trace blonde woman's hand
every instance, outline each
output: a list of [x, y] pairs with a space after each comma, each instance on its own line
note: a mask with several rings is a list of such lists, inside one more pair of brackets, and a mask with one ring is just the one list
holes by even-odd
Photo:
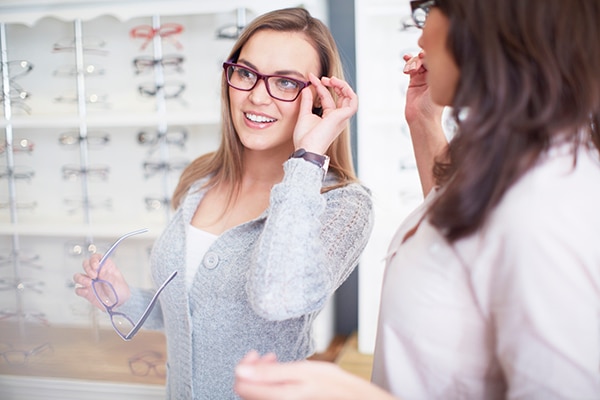
[[344, 371], [334, 363], [319, 361], [302, 361], [287, 363], [278, 363], [274, 354], [268, 354], [262, 358], [253, 350], [239, 363], [236, 369], [235, 391], [245, 400], [335, 400], [339, 399], [352, 400], [390, 400], [394, 398], [366, 380]]
[[[309, 78], [315, 91], [322, 110], [322, 116], [313, 114], [314, 97], [310, 87], [302, 91], [300, 109], [298, 119], [294, 133], [294, 141], [295, 149], [301, 148], [319, 154], [324, 154], [332, 143], [344, 129], [349, 120], [356, 112], [358, 108], [358, 97], [348, 83], [335, 77], [324, 77], [320, 79], [310, 73]], [[332, 90], [338, 97], [336, 101], [328, 89]]]
[[98, 278], [111, 283], [118, 297], [119, 301], [117, 305], [121, 305], [129, 299], [131, 295], [129, 287], [123, 276], [110, 257], [107, 259], [101, 269], [100, 276], [98, 276], [98, 269], [101, 255], [95, 254], [83, 262], [83, 273], [78, 273], [74, 274], [73, 279], [76, 285], [75, 292], [78, 296], [82, 297], [101, 310], [105, 311], [104, 306], [99, 302], [94, 293], [92, 286], [93, 279]]

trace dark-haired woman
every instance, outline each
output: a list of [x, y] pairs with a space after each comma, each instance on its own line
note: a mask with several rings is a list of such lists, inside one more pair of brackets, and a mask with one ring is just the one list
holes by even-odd
[[384, 279], [372, 379], [376, 386], [346, 373], [331, 364], [312, 362], [276, 364], [273, 355], [250, 354], [238, 367], [236, 389], [246, 399], [386, 399], [394, 397], [408, 399], [600, 399], [600, 45], [600, 2], [596, 0], [432, 0], [411, 1], [416, 23], [424, 27], [420, 41], [431, 99], [437, 104], [451, 106], [457, 130], [445, 151], [437, 157], [433, 170], [434, 184], [423, 205], [405, 220], [390, 244]]

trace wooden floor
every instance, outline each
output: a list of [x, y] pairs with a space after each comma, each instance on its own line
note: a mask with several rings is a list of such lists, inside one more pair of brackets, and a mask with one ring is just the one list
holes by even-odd
[[[165, 342], [162, 333], [150, 331], [140, 331], [131, 342], [122, 341], [111, 329], [101, 329], [91, 336], [91, 331], [86, 329], [65, 327], [29, 327], [24, 331], [17, 325], [0, 320], [0, 352], [18, 350], [26, 351], [27, 362], [19, 364], [10, 364], [6, 362], [0, 362], [0, 375], [36, 376], [131, 383], [164, 385], [164, 377], [153, 372], [143, 376], [135, 375], [130, 368], [131, 362], [141, 356], [150, 357], [149, 352], [160, 356], [160, 358], [144, 359], [146, 362], [157, 365], [164, 362]], [[363, 354], [358, 351], [356, 333], [349, 336], [338, 335], [334, 338], [325, 352], [316, 354], [310, 358], [337, 363], [344, 370], [370, 381], [372, 366], [372, 355]], [[29, 351], [47, 343], [51, 345], [45, 352]]]
[[315, 354], [311, 359], [321, 360], [334, 362], [347, 371], [365, 379], [370, 380], [371, 376], [373, 360], [372, 354], [365, 354], [358, 351], [358, 341], [357, 334], [355, 333], [349, 336], [336, 336], [333, 340], [326, 352]]

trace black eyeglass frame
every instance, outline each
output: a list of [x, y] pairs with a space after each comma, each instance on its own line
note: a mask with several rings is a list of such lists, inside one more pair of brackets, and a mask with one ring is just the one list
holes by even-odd
[[425, 23], [431, 7], [434, 7], [438, 5], [438, 0], [410, 0], [411, 12], [411, 16], [414, 23], [417, 28], [422, 29], [425, 25]]
[[[237, 90], [244, 91], [252, 91], [261, 80], [265, 82], [265, 86], [268, 93], [271, 97], [277, 100], [287, 102], [294, 102], [299, 96], [303, 89], [311, 85], [311, 81], [304, 81], [284, 75], [277, 75], [279, 74], [272, 75], [262, 74], [252, 68], [245, 65], [238, 64], [231, 61], [223, 62], [223, 66], [226, 79], [229, 86]], [[268, 80], [270, 78], [283, 78], [297, 83], [299, 87], [298, 91], [293, 99], [284, 99], [274, 96], [271, 92]], [[251, 72], [256, 75], [256, 80], [250, 88], [241, 88], [234, 85], [230, 80], [229, 68], [240, 68]]]

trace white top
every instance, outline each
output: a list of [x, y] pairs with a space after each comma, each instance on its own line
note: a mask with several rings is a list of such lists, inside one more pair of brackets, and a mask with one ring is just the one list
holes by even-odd
[[210, 247], [218, 237], [217, 235], [204, 231], [188, 223], [186, 233], [186, 284], [188, 291], [190, 290], [197, 270], [202, 261], [204, 256]]
[[390, 246], [383, 288], [374, 360], [373, 381], [402, 399], [600, 399], [600, 164], [596, 156], [583, 151], [579, 155], [576, 168], [572, 171], [573, 157], [554, 149], [550, 158], [520, 179], [503, 198], [483, 230], [450, 246], [428, 221], [423, 221], [414, 236], [401, 245], [402, 238], [419, 220], [425, 205], [412, 214], [399, 229]]

